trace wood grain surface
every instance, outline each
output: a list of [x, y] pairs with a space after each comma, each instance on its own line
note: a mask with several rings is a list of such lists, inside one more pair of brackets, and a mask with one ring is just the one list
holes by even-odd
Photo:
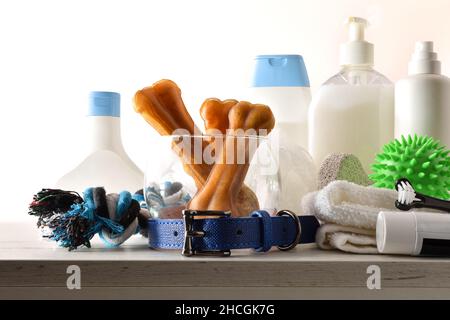
[[[121, 297], [136, 298], [166, 298], [181, 299], [186, 297], [203, 299], [242, 298], [303, 298], [399, 298], [450, 298], [450, 259], [421, 258], [415, 257], [347, 254], [335, 251], [322, 251], [311, 245], [298, 246], [295, 250], [288, 252], [275, 250], [265, 254], [254, 253], [250, 250], [235, 250], [229, 258], [200, 257], [188, 258], [183, 256], [177, 251], [158, 251], [147, 249], [145, 237], [136, 236], [120, 248], [105, 249], [99, 241], [94, 241], [91, 249], [84, 248], [71, 252], [41, 238], [33, 223], [0, 223], [0, 298], [117, 298]], [[81, 270], [82, 290], [69, 290], [65, 284], [69, 275], [66, 271], [69, 265], [78, 265]], [[381, 290], [368, 290], [367, 285], [367, 267], [377, 265], [381, 271]]]

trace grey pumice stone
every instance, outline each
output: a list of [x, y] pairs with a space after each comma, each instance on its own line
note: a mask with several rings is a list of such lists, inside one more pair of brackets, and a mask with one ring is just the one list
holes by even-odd
[[367, 186], [372, 184], [359, 159], [354, 154], [340, 153], [332, 153], [322, 163], [319, 170], [318, 184], [318, 188], [321, 189], [333, 181], [338, 180], [344, 180], [358, 184], [363, 186]]

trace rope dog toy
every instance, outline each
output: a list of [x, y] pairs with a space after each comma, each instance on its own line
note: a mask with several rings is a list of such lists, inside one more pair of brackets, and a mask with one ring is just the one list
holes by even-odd
[[57, 189], [43, 189], [33, 196], [33, 200], [29, 207], [29, 214], [38, 217], [37, 226], [41, 229], [43, 237], [56, 241], [62, 247], [66, 247], [70, 251], [82, 246], [91, 247], [90, 241], [97, 233], [107, 247], [117, 247], [138, 231], [146, 237], [147, 221], [150, 215], [146, 208], [142, 190], [138, 191], [133, 195], [127, 191], [123, 191], [119, 194], [106, 194], [104, 187], [86, 188], [82, 197], [76, 192]]

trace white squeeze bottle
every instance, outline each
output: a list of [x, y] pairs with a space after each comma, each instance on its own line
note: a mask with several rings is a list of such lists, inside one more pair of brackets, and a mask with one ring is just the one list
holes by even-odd
[[253, 77], [250, 90], [250, 101], [268, 105], [275, 116], [275, 127], [269, 135], [269, 139], [273, 147], [275, 146], [277, 151], [278, 175], [281, 181], [280, 190], [279, 209], [288, 209], [300, 213], [301, 207], [299, 199], [316, 188], [316, 169], [311, 157], [307, 151], [308, 147], [308, 108], [311, 101], [310, 83], [302, 55], [256, 55], [253, 73]]
[[374, 59], [374, 45], [364, 40], [364, 31], [367, 26], [367, 20], [351, 16], [347, 22], [349, 29], [349, 41], [341, 45], [340, 57], [341, 61], [341, 69], [339, 73], [329, 79], [321, 86], [311, 102], [309, 118], [309, 150], [318, 166], [328, 154], [335, 153], [351, 153], [357, 156], [361, 161], [365, 170], [370, 173], [370, 166], [383, 145], [394, 138], [394, 86], [387, 78], [373, 69]]
[[73, 190], [78, 192], [82, 192], [89, 187], [96, 187], [100, 186], [104, 187], [107, 193], [115, 193], [126, 190], [132, 193], [142, 188], [144, 179], [143, 173], [132, 161], [128, 156], [125, 151], [122, 144], [120, 126], [120, 93], [112, 92], [95, 91], [90, 93], [90, 104], [88, 114], [86, 118], [86, 128], [88, 131], [88, 154], [84, 160], [75, 168], [57, 181], [57, 187], [64, 190]]
[[414, 52], [409, 64], [408, 77], [397, 82], [395, 92], [395, 134], [398, 139], [401, 135], [416, 134], [429, 136], [439, 140], [448, 147], [450, 147], [450, 128], [449, 124], [450, 116], [450, 79], [441, 74], [441, 64], [437, 59], [437, 55], [433, 50], [433, 42], [429, 41], [421, 41], [416, 43]]
[[268, 105], [271, 109], [276, 120], [275, 127], [279, 132], [281, 141], [288, 143], [292, 142], [307, 150], [308, 148], [308, 108], [311, 101], [310, 83], [302, 55], [258, 55], [255, 59], [255, 63], [251, 88], [251, 101]]

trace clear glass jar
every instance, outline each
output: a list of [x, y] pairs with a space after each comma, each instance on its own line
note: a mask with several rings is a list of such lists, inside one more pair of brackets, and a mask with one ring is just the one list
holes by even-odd
[[[145, 173], [144, 192], [145, 199], [150, 212], [154, 218], [182, 218], [182, 211], [192, 204], [192, 199], [200, 192], [197, 199], [201, 197], [201, 201], [196, 202], [197, 207], [191, 209], [204, 210], [221, 210], [230, 207], [232, 216], [249, 215], [253, 209], [263, 209], [273, 213], [277, 211], [280, 195], [280, 177], [278, 173], [278, 148], [272, 144], [266, 136], [246, 135], [173, 135], [161, 137], [157, 144], [153, 146], [154, 156], [149, 159], [147, 169]], [[244, 192], [240, 192], [244, 188], [249, 188]]]

